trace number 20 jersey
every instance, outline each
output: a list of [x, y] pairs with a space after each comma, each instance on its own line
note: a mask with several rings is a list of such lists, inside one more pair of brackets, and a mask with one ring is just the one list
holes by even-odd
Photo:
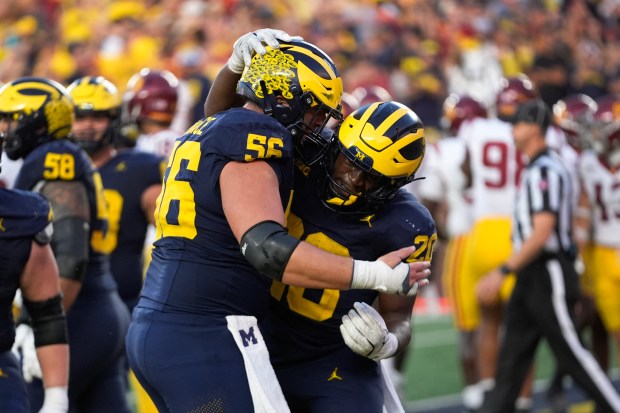
[[[283, 208], [285, 211], [291, 195], [293, 170], [293, 146], [290, 133], [273, 118], [246, 109], [236, 108], [209, 117], [198, 122], [176, 141], [169, 160], [155, 214], [157, 235], [139, 306], [167, 312], [180, 312], [211, 315], [217, 317], [234, 314], [259, 316], [267, 310], [269, 279], [259, 274], [243, 256], [223, 212], [219, 180], [222, 169], [228, 162], [251, 162], [259, 159], [268, 163], [277, 175]], [[244, 193], [238, 193], [238, 202], [244, 203]]]
[[[324, 205], [319, 197], [316, 179], [305, 177], [299, 172], [295, 178], [295, 193], [288, 220], [288, 229], [290, 234], [334, 254], [372, 261], [389, 252], [415, 244], [416, 250], [406, 261], [432, 260], [432, 254], [437, 235], [434, 221], [427, 209], [410, 193], [402, 189], [374, 214], [342, 214], [331, 210]], [[267, 343], [272, 346], [271, 357], [275, 364], [284, 364], [323, 355], [344, 346], [339, 328], [342, 316], [348, 312], [356, 301], [373, 302], [379, 293], [373, 290], [352, 290], [342, 291], [326, 289], [312, 289], [290, 286], [274, 281], [271, 291], [273, 316], [268, 320], [268, 331], [274, 341]]]

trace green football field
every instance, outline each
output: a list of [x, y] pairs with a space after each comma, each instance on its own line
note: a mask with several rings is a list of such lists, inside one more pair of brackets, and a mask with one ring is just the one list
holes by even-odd
[[[447, 315], [432, 316], [426, 315], [414, 315], [413, 339], [404, 367], [405, 371], [406, 383], [403, 396], [407, 410], [412, 412], [435, 411], [438, 406], [458, 404], [460, 400], [460, 393], [462, 386], [462, 378], [457, 356], [457, 334], [452, 325], [451, 317]], [[544, 390], [546, 380], [552, 375], [555, 364], [547, 346], [544, 342], [539, 348], [536, 359], [536, 389]], [[570, 412], [589, 413], [588, 406], [583, 409], [571, 409]], [[618, 366], [613, 355], [610, 366]], [[615, 368], [612, 372], [612, 377], [616, 378], [618, 373]]]

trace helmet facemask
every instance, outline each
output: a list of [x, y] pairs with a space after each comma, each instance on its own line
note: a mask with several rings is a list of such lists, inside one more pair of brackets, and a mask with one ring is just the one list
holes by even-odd
[[104, 148], [113, 144], [118, 138], [120, 127], [120, 116], [118, 111], [92, 111], [76, 109], [76, 119], [87, 117], [104, 118], [108, 120], [108, 124], [103, 130], [92, 128], [73, 133], [73, 140], [84, 150], [91, 156]]
[[[339, 213], [360, 214], [367, 214], [375, 211], [388, 200], [394, 197], [399, 188], [414, 180], [414, 175], [400, 178], [391, 178], [381, 174], [374, 170], [370, 166], [359, 159], [357, 147], [346, 149], [337, 138], [330, 145], [322, 162], [324, 169], [324, 173], [319, 179], [319, 195], [324, 205], [330, 209]], [[372, 189], [359, 193], [354, 193], [339, 183], [335, 176], [335, 167], [340, 155], [344, 157], [352, 164], [366, 174], [366, 179], [373, 182]]]
[[330, 209], [343, 213], [370, 213], [395, 196], [399, 188], [413, 181], [424, 155], [425, 145], [423, 124], [415, 113], [404, 105], [396, 102], [379, 102], [362, 107], [347, 117], [340, 126], [337, 137], [330, 144], [326, 154], [323, 158], [324, 173], [319, 178], [319, 194], [324, 204]]
[[79, 121], [74, 125], [73, 136], [75, 142], [91, 156], [103, 148], [110, 145], [116, 141], [120, 132], [120, 121], [122, 100], [116, 86], [102, 76], [85, 76], [77, 79], [68, 87], [68, 91], [73, 99], [75, 116]]
[[9, 125], [7, 130], [4, 134], [4, 149], [9, 159], [16, 160], [24, 157], [39, 145], [53, 139], [47, 132], [47, 126], [42, 109], [29, 114], [22, 112], [6, 113], [0, 115], [5, 118]]
[[0, 115], [9, 124], [4, 136], [4, 146], [9, 158], [14, 160], [25, 157], [36, 147], [51, 140], [69, 137], [74, 119], [73, 106], [72, 100], [63, 86], [53, 80], [35, 77], [22, 77], [6, 84], [0, 90]]

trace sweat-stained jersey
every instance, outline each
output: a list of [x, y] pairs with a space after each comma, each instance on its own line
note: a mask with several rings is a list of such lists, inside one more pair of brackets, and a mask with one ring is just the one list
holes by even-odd
[[[289, 131], [274, 119], [253, 111], [238, 108], [222, 112], [198, 122], [176, 141], [166, 169], [162, 191], [157, 201], [156, 218], [157, 235], [141, 298], [138, 306], [166, 312], [181, 312], [221, 317], [232, 314], [259, 316], [265, 312], [268, 301], [269, 279], [256, 271], [243, 256], [223, 212], [219, 180], [223, 167], [230, 161], [249, 162], [260, 158], [271, 166], [278, 177], [282, 206], [286, 210], [291, 196], [293, 167], [293, 144]], [[239, 202], [243, 202], [243, 193], [239, 193]]]
[[104, 195], [108, 208], [109, 227], [103, 243], [106, 252], [110, 253], [111, 265], [111, 270], [118, 287], [119, 294], [130, 309], [137, 303], [142, 285], [143, 265], [143, 251], [147, 227], [149, 223], [141, 204], [143, 192], [152, 185], [161, 184], [165, 165], [163, 158], [152, 154], [132, 149], [127, 149], [122, 151], [99, 168], [104, 188]]
[[48, 201], [41, 195], [27, 191], [0, 189], [0, 315], [0, 353], [10, 350], [14, 340], [15, 333], [12, 309], [12, 305], [15, 293], [19, 286], [20, 277], [29, 258], [32, 241], [37, 234], [51, 225], [52, 215]]
[[[374, 214], [344, 214], [335, 212], [326, 207], [319, 197], [316, 178], [311, 174], [307, 177], [297, 172], [293, 201], [287, 223], [289, 234], [337, 255], [350, 256], [355, 259], [373, 261], [389, 252], [415, 244], [416, 250], [407, 261], [430, 260], [437, 236], [434, 222], [427, 209], [419, 203], [413, 195], [402, 189]], [[373, 290], [350, 290], [346, 291], [311, 289], [290, 286], [274, 281], [271, 290], [273, 315], [269, 320], [273, 341], [268, 341], [273, 366], [286, 365], [297, 361], [310, 360], [345, 347], [339, 328], [342, 316], [348, 312], [356, 301], [373, 302], [379, 293]]]

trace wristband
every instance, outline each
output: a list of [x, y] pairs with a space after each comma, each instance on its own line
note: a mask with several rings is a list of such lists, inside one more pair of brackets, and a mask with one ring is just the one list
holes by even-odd
[[507, 265], [507, 264], [503, 263], [498, 269], [498, 270], [504, 277], [513, 272]]
[[56, 386], [52, 387], [45, 388], [45, 395], [44, 400], [43, 409], [47, 408], [51, 411], [67, 411], [69, 406], [68, 394], [67, 387], [61, 386]]

